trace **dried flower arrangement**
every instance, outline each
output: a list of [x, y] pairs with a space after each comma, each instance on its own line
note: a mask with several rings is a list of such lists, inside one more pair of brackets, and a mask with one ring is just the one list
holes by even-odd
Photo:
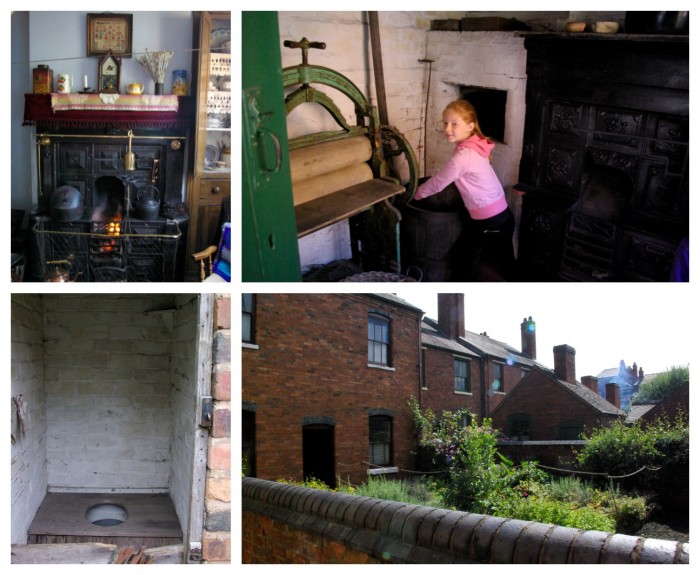
[[146, 53], [137, 58], [137, 62], [149, 73], [154, 82], [162, 84], [164, 82], [165, 72], [172, 56], [174, 52], [162, 50], [150, 52], [146, 48]]

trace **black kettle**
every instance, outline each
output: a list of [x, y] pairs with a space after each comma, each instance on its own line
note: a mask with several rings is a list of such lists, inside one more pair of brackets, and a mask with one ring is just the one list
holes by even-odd
[[148, 221], [157, 219], [160, 209], [159, 190], [154, 186], [146, 186], [138, 189], [136, 196], [136, 204], [135, 206], [137, 218]]

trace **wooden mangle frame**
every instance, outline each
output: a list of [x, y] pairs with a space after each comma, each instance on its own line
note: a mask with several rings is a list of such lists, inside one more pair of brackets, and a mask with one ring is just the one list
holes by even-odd
[[[297, 234], [301, 237], [349, 217], [352, 255], [354, 262], [362, 264], [364, 271], [388, 271], [401, 273], [400, 232], [401, 215], [398, 208], [412, 200], [418, 181], [418, 164], [412, 148], [404, 136], [392, 126], [380, 124], [377, 107], [370, 104], [356, 85], [342, 74], [326, 67], [309, 65], [307, 51], [311, 48], [325, 49], [325, 43], [309, 41], [304, 37], [300, 42], [285, 41], [284, 46], [302, 50], [302, 64], [283, 69], [283, 85], [285, 90], [299, 86], [285, 97], [285, 108], [287, 116], [301, 104], [313, 102], [323, 107], [339, 126], [339, 130], [321, 132], [289, 139], [290, 152], [301, 148], [345, 140], [363, 135], [369, 139], [371, 146], [371, 156], [368, 161], [375, 179], [339, 190], [295, 207]], [[328, 86], [337, 90], [352, 101], [355, 107], [356, 125], [350, 125], [334, 101], [325, 93], [311, 86], [312, 84]], [[395, 175], [389, 160], [403, 154], [408, 165], [409, 181], [403, 186]]]

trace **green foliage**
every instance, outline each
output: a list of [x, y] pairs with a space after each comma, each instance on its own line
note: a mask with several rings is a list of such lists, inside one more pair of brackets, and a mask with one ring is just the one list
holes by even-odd
[[308, 477], [301, 481], [297, 481], [289, 479], [277, 479], [276, 482], [280, 483], [293, 485], [326, 491], [337, 491], [334, 489], [332, 489], [324, 482], [313, 477]]
[[[401, 502], [418, 505], [424, 505], [436, 507], [441, 507], [441, 500], [433, 493], [429, 484], [424, 481], [418, 480], [401, 480], [387, 479], [383, 477], [374, 477], [370, 476], [367, 482], [354, 488], [350, 492], [355, 495]], [[349, 491], [346, 487], [342, 491]]]
[[630, 426], [620, 421], [616, 421], [611, 427], [594, 429], [587, 438], [587, 443], [577, 454], [577, 462], [580, 468], [587, 471], [617, 476], [627, 475], [637, 471], [644, 466], [657, 466], [660, 462], [662, 456], [656, 447], [653, 435], [642, 429], [640, 422]]
[[[617, 477], [635, 474], [625, 481], [628, 487], [662, 493], [665, 478], [677, 473], [687, 472], [689, 464], [689, 422], [686, 414], [680, 413], [673, 422], [663, 415], [644, 428], [639, 421], [631, 427], [619, 422], [610, 427], [595, 429], [587, 438], [587, 443], [577, 454], [577, 464], [583, 470]], [[643, 468], [643, 472], [635, 473]]]
[[[634, 528], [647, 517], [649, 508], [643, 498], [623, 495], [606, 482], [604, 489], [596, 489], [593, 484], [574, 478], [553, 479], [537, 467], [536, 462], [523, 462], [517, 465], [498, 453], [495, 433], [488, 418], [479, 424], [473, 420], [469, 426], [460, 426], [461, 413], [444, 412], [440, 420], [429, 410], [420, 411], [413, 399], [411, 404], [421, 445], [432, 450], [437, 463], [447, 466], [447, 479], [441, 481], [436, 493], [441, 496], [445, 506], [460, 510], [592, 530], [634, 532]], [[619, 473], [638, 470], [640, 457], [652, 463], [663, 455], [657, 448], [661, 435], [670, 443], [669, 430], [674, 427], [667, 423], [665, 433], [660, 433], [664, 426], [658, 425], [653, 433], [647, 433], [638, 427], [630, 429], [621, 424], [609, 430], [595, 430], [590, 441], [595, 447], [578, 455], [581, 462], [605, 467], [612, 461]]]
[[500, 516], [582, 529], [613, 532], [615, 528], [615, 520], [600, 510], [589, 507], [577, 508], [566, 502], [543, 498], [534, 495], [525, 497], [501, 499], [494, 510], [494, 514]]
[[502, 492], [516, 487], [526, 489], [528, 484], [543, 480], [546, 475], [531, 462], [517, 467], [496, 451], [497, 436], [489, 418], [483, 419], [480, 424], [474, 417], [467, 426], [462, 424], [465, 414], [471, 416], [468, 411], [444, 412], [439, 420], [430, 409], [421, 411], [413, 397], [409, 403], [415, 417], [420, 445], [433, 450], [437, 461], [447, 465], [448, 477], [439, 491], [447, 507], [478, 513], [490, 513], [502, 497]]
[[674, 366], [664, 372], [660, 373], [648, 380], [643, 380], [638, 391], [632, 398], [632, 402], [658, 401], [667, 397], [689, 380], [689, 366]]
[[613, 500], [613, 515], [616, 521], [615, 530], [622, 533], [629, 534], [634, 534], [640, 529], [650, 514], [650, 509], [643, 497], [620, 496]]
[[576, 477], [566, 476], [551, 481], [547, 486], [547, 493], [553, 499], [578, 505], [588, 505], [592, 500], [594, 490], [591, 484], [585, 482]]

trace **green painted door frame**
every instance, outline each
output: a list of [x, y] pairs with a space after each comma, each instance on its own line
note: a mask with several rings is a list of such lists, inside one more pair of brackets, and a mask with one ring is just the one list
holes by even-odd
[[244, 282], [267, 281], [301, 281], [301, 276], [289, 161], [280, 49], [279, 25], [277, 12], [251, 12], [242, 11], [242, 90], [242, 127], [243, 131], [242, 152], [243, 179], [242, 184], [242, 278]]

